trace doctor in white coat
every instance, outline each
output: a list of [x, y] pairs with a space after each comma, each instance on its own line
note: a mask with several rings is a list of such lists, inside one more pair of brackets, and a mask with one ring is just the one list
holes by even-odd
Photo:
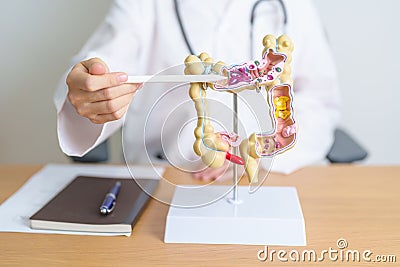
[[[123, 125], [123, 119], [131, 134], [125, 140], [131, 148], [143, 143], [143, 117], [154, 101], [161, 94], [159, 90], [137, 90], [142, 86], [138, 84], [125, 84], [128, 74], [155, 74], [171, 66], [181, 64], [186, 56], [190, 54], [183, 35], [196, 53], [206, 51], [215, 59], [230, 63], [239, 63], [252, 59], [259, 58], [262, 50], [262, 38], [267, 34], [281, 35], [283, 27], [283, 13], [278, 1], [262, 1], [254, 12], [254, 26], [250, 26], [251, 10], [257, 0], [177, 0], [178, 15], [175, 9], [174, 0], [116, 0], [104, 21], [95, 32], [73, 61], [74, 66], [66, 73], [59, 86], [55, 95], [55, 103], [57, 110], [57, 127], [60, 147], [67, 155], [82, 156], [105, 140]], [[311, 0], [285, 0], [288, 22], [285, 28], [295, 45], [292, 67], [293, 71], [295, 114], [299, 130], [297, 142], [294, 148], [276, 157], [272, 166], [272, 171], [288, 173], [307, 165], [314, 164], [324, 159], [333, 142], [333, 133], [339, 118], [339, 97], [336, 73], [332, 56], [317, 13]], [[224, 170], [207, 169], [193, 174], [196, 178], [208, 180], [218, 178]], [[141, 157], [136, 148], [124, 152], [127, 160], [141, 162]], [[150, 156], [158, 155], [162, 149], [159, 141], [146, 147]], [[141, 101], [133, 100], [132, 107], [128, 110], [129, 104], [136, 95], [142, 94]], [[155, 131], [146, 131], [146, 138], [151, 139], [152, 134], [160, 134]], [[152, 124], [153, 129], [160, 129], [155, 123], [163, 123], [161, 120]], [[178, 17], [182, 20], [183, 34], [178, 22]], [[253, 35], [253, 40], [249, 40], [251, 30]], [[252, 56], [250, 46], [255, 52]]]

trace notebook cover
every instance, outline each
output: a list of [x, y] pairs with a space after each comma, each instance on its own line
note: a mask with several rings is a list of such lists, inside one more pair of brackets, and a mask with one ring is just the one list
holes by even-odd
[[[90, 225], [99, 225], [103, 226], [110, 225], [133, 225], [147, 201], [149, 197], [137, 184], [133, 179], [100, 178], [96, 177], [80, 176], [75, 179], [41, 209], [30, 217], [31, 222], [35, 220], [36, 224], [40, 221], [46, 221]], [[117, 181], [121, 181], [121, 187], [116, 200], [116, 205], [113, 211], [107, 216], [101, 215], [99, 209], [107, 193], [114, 185]], [[146, 192], [153, 192], [158, 184], [158, 179], [139, 179], [141, 186], [146, 188]], [[96, 231], [94, 226], [93, 231]]]

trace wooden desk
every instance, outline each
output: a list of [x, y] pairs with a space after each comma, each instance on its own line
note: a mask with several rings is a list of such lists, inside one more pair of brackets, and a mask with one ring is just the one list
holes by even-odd
[[[269, 249], [284, 249], [289, 253], [293, 248], [301, 252], [305, 249], [313, 249], [319, 252], [330, 247], [337, 249], [336, 241], [340, 238], [345, 238], [349, 244], [347, 249], [363, 251], [367, 249], [373, 251], [372, 258], [376, 255], [397, 255], [397, 264], [380, 263], [344, 262], [345, 266], [397, 266], [400, 261], [400, 167], [362, 167], [341, 165], [325, 167], [309, 167], [288, 176], [271, 174], [265, 185], [296, 186], [299, 194], [306, 223], [308, 247], [269, 247]], [[149, 265], [196, 266], [242, 266], [282, 264], [276, 257], [273, 261], [260, 262], [257, 258], [257, 253], [264, 246], [218, 245], [170, 244], [163, 243], [165, 220], [168, 210], [168, 206], [152, 200], [135, 227], [131, 237], [108, 237], [6, 233], [0, 233], [0, 266], [18, 265], [25, 266], [52, 266], [56, 265], [75, 266], [143, 266]], [[0, 203], [14, 192], [34, 173], [39, 170], [41, 166], [0, 166]], [[165, 176], [170, 178], [175, 177], [179, 182], [188, 183], [192, 181], [190, 177], [173, 169], [168, 169]], [[341, 262], [332, 262], [327, 256], [324, 262], [313, 263], [314, 266], [324, 265], [337, 266]], [[284, 266], [310, 266], [310, 262], [293, 262], [289, 260]], [[243, 225], [243, 231], [249, 226]]]

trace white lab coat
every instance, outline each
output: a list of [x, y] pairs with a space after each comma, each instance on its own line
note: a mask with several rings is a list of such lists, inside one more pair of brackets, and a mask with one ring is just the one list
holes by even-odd
[[[299, 128], [297, 143], [294, 148], [276, 157], [271, 170], [288, 173], [306, 165], [313, 164], [324, 159], [333, 141], [333, 132], [339, 118], [339, 97], [336, 73], [330, 49], [318, 16], [311, 0], [285, 0], [289, 19], [286, 32], [292, 39], [295, 45], [292, 64], [295, 96], [294, 100], [296, 121]], [[80, 52], [73, 60], [73, 64], [90, 57], [100, 57], [107, 63], [111, 71], [124, 71], [130, 74], [155, 74], [171, 66], [180, 65], [189, 53], [178, 24], [172, 0], [117, 0], [112, 6], [106, 18]], [[251, 59], [249, 34], [250, 24], [250, 11], [255, 0], [179, 0], [179, 6], [184, 26], [191, 44], [196, 53], [206, 51], [216, 60], [221, 60], [227, 63], [239, 63]], [[161, 87], [166, 85], [146, 85], [135, 98], [125, 118], [124, 141], [125, 155], [129, 161], [142, 162], [146, 155], [143, 144], [144, 134], [148, 153], [150, 158], [161, 151], [160, 130], [166, 117], [161, 116], [145, 124], [147, 112], [165, 91]], [[114, 133], [123, 123], [123, 119], [100, 125], [93, 124], [87, 119], [79, 116], [66, 98], [67, 90], [64, 76], [55, 95], [55, 100], [58, 116], [58, 135], [61, 148], [67, 155], [82, 156]], [[254, 59], [261, 56], [263, 36], [269, 33], [279, 36], [282, 32], [282, 14], [278, 4], [274, 1], [266, 1], [257, 8], [253, 34]], [[172, 112], [176, 106], [187, 99], [187, 91], [181, 89], [182, 97], [174, 93], [159, 103], [157, 107], [159, 114], [173, 113], [173, 120], [169, 119], [170, 129], [177, 128], [188, 120], [188, 112]], [[161, 137], [164, 149], [177, 149], [174, 145], [168, 148], [168, 142], [176, 143], [177, 135], [181, 137], [179, 147], [191, 150], [193, 138], [193, 129], [186, 128], [181, 134], [169, 132]], [[247, 119], [248, 114], [239, 110], [240, 116], [245, 125], [249, 124], [246, 135], [254, 131], [254, 124]], [[230, 106], [231, 99], [221, 92], [216, 98]], [[194, 104], [184, 104], [183, 110], [194, 109]], [[256, 92], [248, 92], [256, 96]]]

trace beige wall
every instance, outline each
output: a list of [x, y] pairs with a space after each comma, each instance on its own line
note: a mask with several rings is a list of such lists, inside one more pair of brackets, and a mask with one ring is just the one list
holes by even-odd
[[[68, 66], [70, 57], [78, 51], [106, 13], [111, 0], [2, 0], [0, 11], [0, 145], [0, 163], [27, 163], [65, 162], [66, 158], [58, 147], [55, 125], [55, 111], [52, 101], [53, 92], [59, 78]], [[400, 158], [397, 152], [400, 148], [396, 138], [400, 137], [400, 125], [391, 123], [399, 120], [400, 113], [397, 107], [400, 96], [398, 77], [400, 57], [400, 38], [397, 27], [400, 23], [400, 18], [396, 13], [400, 8], [400, 0], [315, 0], [329, 35], [334, 54], [337, 60], [343, 97], [343, 125], [363, 143], [372, 152], [368, 163], [393, 163], [400, 164]], [[115, 137], [112, 141], [113, 161], [121, 160], [119, 137]], [[379, 97], [379, 110], [373, 110], [374, 102]]]
[[2, 0], [0, 11], [0, 76], [0, 159], [0, 163], [25, 162], [55, 162], [66, 161], [66, 158], [59, 149], [56, 135], [55, 110], [52, 100], [54, 90], [62, 74], [69, 65], [71, 56], [78, 51], [88, 37], [100, 22], [107, 11], [111, 0], [94, 1], [66, 0]]
[[400, 93], [399, 71], [400, 53], [400, 37], [399, 33], [400, 17], [397, 13], [400, 9], [400, 0], [314, 0], [319, 10], [327, 31], [338, 68], [343, 102], [343, 114], [342, 125], [362, 143], [371, 152], [366, 164], [400, 164], [400, 144], [398, 140], [400, 136], [400, 111], [399, 107]]

